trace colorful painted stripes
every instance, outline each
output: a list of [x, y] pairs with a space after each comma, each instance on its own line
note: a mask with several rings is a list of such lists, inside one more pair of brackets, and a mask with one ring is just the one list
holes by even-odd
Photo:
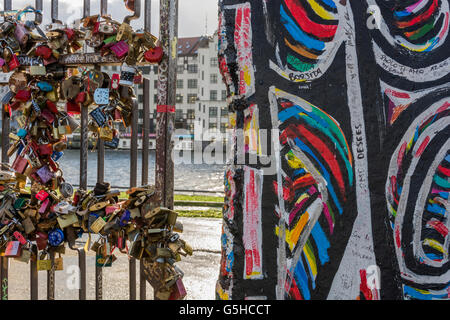
[[282, 27], [283, 41], [288, 49], [286, 59], [288, 63], [294, 70], [301, 71], [310, 69], [305, 64], [312, 66], [317, 63], [320, 57], [326, 49], [326, 44], [334, 39], [338, 26], [337, 9], [333, 0], [283, 0], [280, 6], [280, 20]]

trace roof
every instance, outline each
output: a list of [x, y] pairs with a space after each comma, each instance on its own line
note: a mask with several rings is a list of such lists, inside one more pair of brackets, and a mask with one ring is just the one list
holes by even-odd
[[198, 48], [203, 47], [207, 44], [209, 38], [202, 36], [198, 37], [178, 38], [178, 55], [181, 56], [193, 56], [198, 54]]

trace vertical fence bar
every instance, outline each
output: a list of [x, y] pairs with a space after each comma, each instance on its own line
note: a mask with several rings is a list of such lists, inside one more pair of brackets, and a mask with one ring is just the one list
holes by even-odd
[[[80, 133], [80, 189], [87, 190], [87, 171], [88, 149], [88, 108], [81, 106]], [[87, 293], [86, 286], [87, 281], [86, 268], [86, 253], [82, 247], [78, 251], [78, 256], [80, 272], [80, 281], [79, 300], [86, 300]], [[84, 0], [83, 7], [83, 18], [89, 16], [90, 8], [90, 1]]]
[[[3, 163], [9, 163], [9, 158], [7, 155], [7, 151], [9, 147], [9, 138], [10, 124], [9, 113], [5, 109], [5, 105], [2, 105], [2, 150], [1, 159]], [[1, 289], [1, 300], [8, 300], [8, 257], [1, 257], [0, 262], [0, 267]], [[12, 10], [11, 0], [4, 0], [4, 11]]]
[[[138, 136], [137, 127], [138, 129], [138, 104], [135, 98], [133, 102], [132, 112], [131, 137], [130, 160], [130, 187], [135, 187], [137, 184], [137, 170]], [[136, 300], [136, 258], [130, 258], [129, 263], [129, 295], [130, 300]], [[141, 9], [141, 0], [134, 0], [134, 14], [131, 16], [127, 16], [124, 20], [129, 22], [140, 17]]]
[[172, 137], [174, 127], [175, 109], [177, 52], [178, 20], [178, 0], [160, 0], [160, 40], [165, 54], [163, 59], [159, 66], [158, 79], [158, 92], [157, 129], [156, 172], [156, 189], [161, 205], [169, 208], [173, 208], [173, 192], [174, 170], [173, 160], [171, 156], [173, 148]]
[[[33, 300], [38, 300], [38, 278], [37, 261], [33, 259], [30, 262], [30, 299]], [[42, 11], [43, 9], [43, 0], [35, 0], [35, 9], [39, 11], [41, 11], [41, 13], [36, 13], [35, 16], [35, 24], [38, 25], [42, 23], [43, 17]], [[35, 252], [37, 257], [38, 252], [37, 247], [33, 245], [32, 249], [34, 253]]]
[[[37, 261], [33, 258], [30, 262], [30, 299], [33, 300], [38, 300], [38, 278]], [[33, 246], [32, 249], [36, 256], [37, 258], [38, 251], [36, 246]]]
[[47, 300], [55, 300], [55, 253], [50, 251], [49, 256], [50, 254], [51, 266], [51, 270], [47, 271]]
[[[99, 136], [97, 143], [97, 182], [102, 183], [104, 182], [104, 169], [105, 147], [104, 142]], [[103, 300], [103, 268], [96, 265], [95, 268], [95, 284], [96, 300]], [[107, 1], [102, 0], [100, 4], [100, 11], [101, 15], [107, 15]], [[97, 71], [101, 71], [100, 65], [93, 68]], [[87, 13], [88, 15], [91, 13]]]
[[[138, 107], [137, 100], [134, 98], [132, 112], [131, 137], [130, 160], [130, 187], [135, 187], [137, 184], [137, 164], [138, 142], [138, 133], [137, 129], [138, 125]], [[129, 270], [130, 300], [136, 300], [136, 258], [130, 258], [129, 265]]]
[[[150, 79], [144, 79], [143, 84], [143, 119], [142, 142], [142, 185], [148, 185], [149, 165], [149, 144], [150, 122]], [[151, 32], [151, 0], [145, 0], [144, 17], [144, 27], [146, 31]], [[144, 275], [143, 268], [143, 262], [141, 259], [140, 264], [140, 300], [146, 300], [146, 281]]]

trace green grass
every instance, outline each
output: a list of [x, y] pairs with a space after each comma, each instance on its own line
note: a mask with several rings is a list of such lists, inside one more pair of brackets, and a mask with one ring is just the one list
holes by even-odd
[[211, 196], [198, 196], [175, 194], [174, 196], [174, 200], [177, 201], [201, 201], [216, 202], [220, 202], [220, 203], [224, 202], [224, 198], [223, 197]]
[[206, 210], [176, 210], [179, 214], [180, 217], [184, 217], [203, 218], [222, 218], [222, 210], [210, 209]]

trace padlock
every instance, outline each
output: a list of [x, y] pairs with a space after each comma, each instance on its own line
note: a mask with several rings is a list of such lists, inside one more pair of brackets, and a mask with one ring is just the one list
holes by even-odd
[[133, 82], [135, 74], [136, 74], [136, 69], [133, 67], [123, 64], [121, 68], [121, 72], [119, 84], [123, 86], [129, 87], [133, 86]]
[[98, 217], [90, 226], [90, 230], [94, 233], [99, 233], [103, 228], [106, 224], [102, 217]]
[[79, 222], [78, 219], [77, 215], [75, 213], [71, 213], [69, 214], [59, 215], [57, 218], [58, 223], [61, 229], [63, 229], [75, 224]]
[[57, 228], [52, 230], [48, 233], [48, 242], [50, 246], [56, 247], [62, 244], [64, 240], [64, 234], [62, 230]]
[[48, 271], [52, 270], [52, 261], [49, 259], [44, 259], [49, 256], [48, 255], [46, 252], [43, 252], [39, 255], [38, 253], [37, 266], [37, 270], [40, 271]]
[[75, 98], [78, 94], [80, 91], [80, 86], [76, 83], [76, 79], [75, 77], [71, 77], [68, 79], [63, 81], [61, 86], [61, 90], [63, 94], [63, 95], [66, 99], [71, 100]]
[[119, 41], [123, 40], [125, 41], [129, 39], [130, 38], [133, 31], [131, 27], [128, 23], [124, 22], [119, 26], [118, 33], [117, 32], [116, 40]]
[[98, 105], [105, 105], [109, 104], [109, 89], [107, 88], [97, 88], [94, 93], [94, 102]]
[[50, 58], [52, 55], [52, 49], [45, 45], [39, 45], [41, 46], [37, 46], [35, 52], [36, 56], [40, 57], [46, 60], [50, 59]]
[[128, 53], [130, 48], [129, 48], [128, 44], [124, 41], [119, 41], [116, 43], [110, 48], [113, 53], [115, 54], [118, 59], [122, 59]]
[[63, 122], [65, 122], [64, 118], [59, 118], [58, 121], [58, 132], [60, 136], [63, 135], [65, 135], [67, 133], [66, 130], [66, 124]]
[[21, 245], [19, 241], [11, 241], [7, 243], [7, 246], [5, 250], [5, 257], [20, 257], [21, 253]]
[[23, 262], [28, 264], [31, 259], [32, 254], [30, 245], [29, 244], [25, 247], [22, 247], [21, 253], [19, 257], [13, 258], [17, 261]]
[[66, 109], [67, 113], [75, 114], [79, 114], [81, 113], [81, 109], [79, 104], [73, 101], [69, 100], [66, 103]]
[[159, 63], [161, 62], [164, 55], [164, 53], [162, 47], [158, 47], [160, 46], [153, 48], [151, 48], [144, 53], [144, 56], [145, 60], [151, 63]]

